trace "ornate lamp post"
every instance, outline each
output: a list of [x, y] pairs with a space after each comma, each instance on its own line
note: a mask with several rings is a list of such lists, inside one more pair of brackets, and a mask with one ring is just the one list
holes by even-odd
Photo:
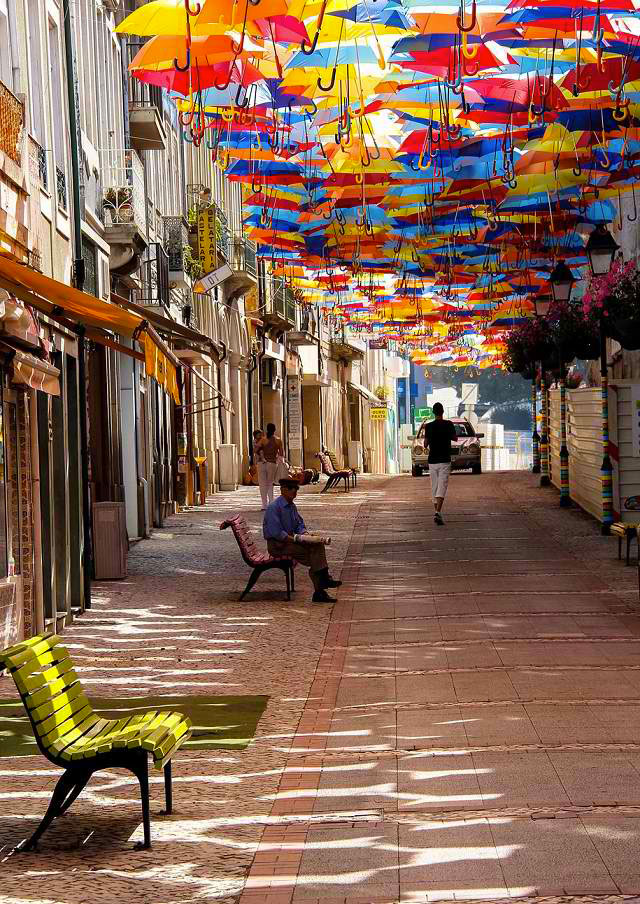
[[[600, 361], [602, 412], [602, 435], [603, 457], [601, 470], [602, 518], [601, 529], [603, 534], [608, 534], [613, 518], [612, 464], [609, 454], [608, 380], [607, 349], [603, 318], [600, 317]], [[586, 245], [586, 251], [592, 276], [605, 276], [610, 270], [619, 247], [614, 238], [604, 225], [599, 225], [591, 233]]]
[[[570, 505], [569, 466], [569, 455], [567, 443], [566, 416], [566, 388], [565, 365], [563, 358], [562, 348], [558, 344], [558, 354], [560, 370], [559, 386], [560, 390], [560, 411], [561, 433], [560, 462], [560, 507], [566, 507]], [[574, 275], [563, 260], [559, 260], [550, 275], [550, 281], [554, 302], [569, 302], [573, 285], [575, 281]]]
[[[550, 482], [549, 451], [549, 421], [548, 400], [544, 372], [541, 366], [541, 377], [542, 419], [541, 426], [542, 430], [539, 442], [540, 464], [540, 486], [548, 486]], [[548, 294], [538, 294], [534, 298], [535, 315], [540, 318], [545, 317], [548, 313], [552, 297]], [[534, 364], [534, 372], [537, 365]], [[535, 374], [534, 376], [534, 388], [535, 386]]]

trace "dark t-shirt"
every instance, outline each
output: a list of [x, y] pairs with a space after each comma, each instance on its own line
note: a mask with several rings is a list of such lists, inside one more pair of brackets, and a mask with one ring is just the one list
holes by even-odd
[[437, 419], [426, 424], [425, 429], [425, 444], [428, 444], [429, 451], [428, 460], [429, 464], [443, 463], [447, 463], [451, 461], [451, 442], [456, 439], [457, 435], [454, 425], [450, 421]]

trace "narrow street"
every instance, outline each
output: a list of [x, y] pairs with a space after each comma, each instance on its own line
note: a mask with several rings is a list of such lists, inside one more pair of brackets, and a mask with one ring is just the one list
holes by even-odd
[[[162, 818], [162, 774], [152, 773], [152, 851], [133, 852], [142, 829], [136, 778], [119, 771], [99, 773], [66, 816], [49, 828], [38, 853], [16, 854], [13, 846], [35, 828], [59, 774], [40, 755], [0, 759], [1, 902], [155, 902], [215, 901], [230, 904], [360, 904], [561, 896], [615, 900], [640, 893], [640, 629], [636, 569], [616, 561], [616, 540], [599, 536], [597, 524], [577, 509], [559, 510], [556, 490], [541, 490], [529, 472], [453, 476], [442, 528], [433, 524], [428, 479], [361, 477], [352, 492], [318, 495], [318, 487], [303, 488], [297, 502], [309, 526], [331, 533], [330, 566], [344, 580], [336, 606], [312, 606], [308, 577], [298, 568], [296, 598], [286, 603], [282, 575], [263, 577], [244, 603], [236, 601], [249, 576], [230, 531], [219, 532], [220, 521], [240, 510], [258, 533], [261, 518], [256, 488], [211, 497], [206, 507], [170, 518], [167, 527], [132, 549], [128, 579], [95, 585], [94, 605], [64, 633], [88, 694], [105, 696], [265, 694], [270, 699], [247, 749], [181, 750], [174, 759], [175, 815]], [[2, 677], [2, 700], [13, 698], [13, 683]]]

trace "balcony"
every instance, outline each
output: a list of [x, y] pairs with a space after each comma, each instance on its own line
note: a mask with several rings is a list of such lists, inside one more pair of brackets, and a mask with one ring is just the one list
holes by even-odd
[[144, 186], [144, 171], [142, 162], [134, 150], [104, 152], [101, 156], [101, 166], [103, 175], [102, 204], [105, 226], [105, 236], [111, 247], [110, 269], [121, 271], [128, 259], [130, 266], [129, 273], [138, 268], [140, 256], [147, 244], [146, 209]]
[[[164, 123], [162, 89], [156, 86], [146, 84], [131, 76], [128, 81], [129, 99], [129, 123], [131, 146], [139, 150], [165, 150], [167, 145], [167, 138]], [[132, 42], [127, 45], [129, 64], [145, 42]]]
[[151, 243], [144, 253], [144, 257], [140, 264], [139, 270], [140, 286], [133, 291], [133, 299], [137, 304], [154, 308], [165, 317], [168, 313], [170, 302], [169, 267], [169, 256], [160, 243]]
[[56, 194], [58, 206], [61, 210], [68, 211], [68, 204], [67, 181], [65, 172], [60, 167], [56, 166]]
[[331, 357], [335, 360], [351, 361], [356, 360], [362, 360], [365, 354], [366, 344], [361, 340], [355, 339], [344, 327], [335, 332], [330, 339], [330, 349]]
[[265, 324], [272, 328], [282, 331], [288, 331], [296, 327], [296, 307], [292, 291], [279, 279], [272, 279], [267, 282], [265, 304], [262, 318]]
[[257, 285], [257, 264], [255, 243], [247, 239], [242, 235], [233, 235], [229, 244], [229, 258], [228, 262], [233, 272], [226, 282], [228, 294], [237, 295], [246, 293]]
[[22, 139], [24, 122], [24, 109], [23, 105], [4, 84], [0, 81], [0, 151], [9, 157], [19, 167], [21, 163]]
[[317, 317], [311, 308], [305, 307], [301, 313], [299, 330], [292, 331], [288, 333], [288, 341], [291, 346], [317, 345], [319, 341], [319, 334]]
[[191, 289], [193, 278], [198, 278], [201, 274], [193, 269], [198, 267], [198, 262], [193, 259], [189, 242], [189, 228], [188, 223], [182, 216], [173, 216], [164, 218], [164, 245], [168, 255], [169, 280], [171, 288]]

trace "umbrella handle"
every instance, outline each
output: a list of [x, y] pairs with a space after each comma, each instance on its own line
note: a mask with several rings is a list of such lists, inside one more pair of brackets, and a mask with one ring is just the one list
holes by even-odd
[[187, 47], [186, 54], [186, 62], [184, 66], [180, 64], [175, 57], [173, 61], [174, 68], [181, 72], [185, 72], [189, 70], [191, 61], [191, 54], [190, 47]]
[[632, 182], [632, 192], [633, 198], [634, 212], [633, 216], [627, 214], [627, 220], [630, 222], [636, 222], [638, 214], [636, 200], [635, 191]]
[[473, 0], [472, 4], [471, 19], [471, 23], [468, 27], [464, 24], [463, 19], [464, 7], [461, 5], [459, 12], [456, 18], [456, 23], [459, 30], [464, 33], [469, 33], [476, 27], [477, 19], [476, 0]]
[[338, 67], [334, 66], [331, 76], [329, 84], [325, 86], [322, 81], [322, 77], [317, 77], [317, 85], [318, 89], [324, 92], [330, 92], [333, 88], [335, 84], [337, 68]]
[[320, 33], [322, 26], [327, 4], [327, 0], [323, 0], [316, 24], [316, 33], [312, 42], [307, 50], [305, 38], [302, 41], [300, 47], [302, 52], [306, 55], [311, 55], [315, 50], [317, 46]]
[[472, 45], [468, 45], [467, 32], [463, 30], [462, 37], [462, 52], [464, 56], [467, 60], [471, 60], [476, 58], [478, 54], [478, 49], [479, 49], [477, 44]]
[[192, 8], [190, 4], [190, 0], [185, 0], [185, 9], [188, 16], [194, 17], [200, 14], [201, 8], [201, 2], [196, 2], [194, 7]]

